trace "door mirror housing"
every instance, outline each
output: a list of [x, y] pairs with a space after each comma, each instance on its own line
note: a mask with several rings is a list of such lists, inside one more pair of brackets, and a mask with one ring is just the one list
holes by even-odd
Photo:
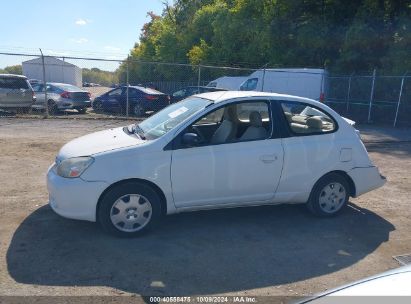
[[193, 133], [186, 133], [183, 135], [182, 142], [185, 146], [191, 147], [196, 146], [199, 142], [199, 136], [197, 134]]

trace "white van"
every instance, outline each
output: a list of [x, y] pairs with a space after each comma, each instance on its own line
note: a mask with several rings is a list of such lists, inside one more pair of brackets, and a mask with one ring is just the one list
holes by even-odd
[[244, 91], [260, 91], [269, 92], [299, 96], [321, 101], [324, 101], [328, 90], [328, 82], [327, 80], [328, 72], [323, 69], [293, 68], [294, 69], [272, 69], [258, 70], [251, 74], [237, 89]]
[[228, 90], [239, 90], [240, 85], [250, 77], [248, 76], [223, 76], [212, 81], [207, 84], [207, 87], [220, 88]]

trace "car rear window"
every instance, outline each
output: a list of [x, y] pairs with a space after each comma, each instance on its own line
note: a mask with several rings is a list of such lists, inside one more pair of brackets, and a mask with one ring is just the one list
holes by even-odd
[[59, 85], [54, 85], [54, 86], [59, 88], [65, 91], [69, 91], [71, 92], [78, 91], [82, 91], [81, 89], [75, 86], [68, 84], [57, 84]]
[[22, 78], [12, 78], [6, 77], [4, 78], [0, 78], [0, 88], [9, 89], [29, 89], [28, 84], [26, 80]]
[[154, 89], [143, 87], [138, 87], [139, 90], [147, 94], [155, 94], [155, 95], [159, 94], [163, 94], [163, 93]]

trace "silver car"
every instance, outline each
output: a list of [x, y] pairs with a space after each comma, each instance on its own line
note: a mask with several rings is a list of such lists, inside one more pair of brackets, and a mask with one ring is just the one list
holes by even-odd
[[29, 112], [33, 103], [34, 103], [36, 98], [34, 94], [31, 86], [26, 77], [21, 75], [5, 74], [0, 74], [0, 109], [25, 112]]
[[[47, 99], [47, 104], [49, 113], [55, 114], [59, 111], [70, 109], [74, 109], [81, 113], [85, 113], [88, 107], [91, 107], [91, 95], [90, 93], [70, 84], [58, 83], [46, 83]], [[40, 110], [44, 109], [46, 103], [45, 100], [45, 95], [44, 85], [41, 83], [32, 86], [37, 98], [36, 102], [34, 103], [32, 107]]]

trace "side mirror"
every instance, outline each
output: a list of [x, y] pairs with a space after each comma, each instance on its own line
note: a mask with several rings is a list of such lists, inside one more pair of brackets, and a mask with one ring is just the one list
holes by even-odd
[[197, 145], [199, 142], [199, 138], [197, 134], [193, 133], [185, 133], [183, 136], [182, 141], [185, 146], [191, 147]]

